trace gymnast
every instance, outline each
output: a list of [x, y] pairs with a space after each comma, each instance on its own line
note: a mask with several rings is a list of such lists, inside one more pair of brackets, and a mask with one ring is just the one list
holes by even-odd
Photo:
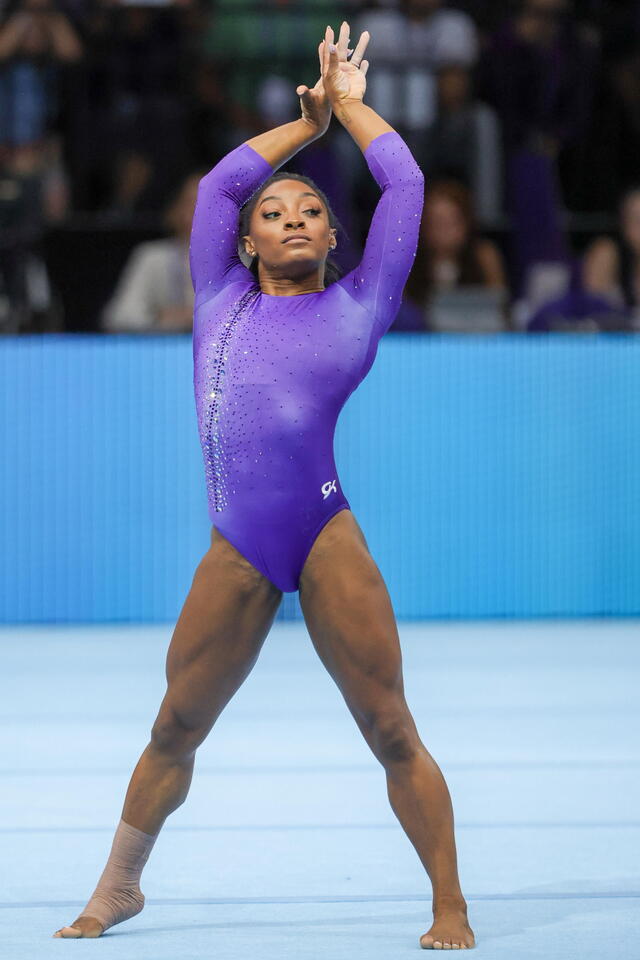
[[[419, 940], [422, 948], [463, 949], [476, 945], [459, 880], [451, 798], [440, 768], [422, 743], [404, 696], [399, 637], [387, 588], [339, 483], [333, 453], [334, 430], [342, 406], [373, 365], [379, 341], [394, 320], [415, 253], [424, 193], [423, 176], [400, 135], [363, 102], [368, 61], [363, 58], [370, 35], [365, 31], [353, 51], [349, 49], [349, 24], [343, 22], [337, 44], [330, 26], [318, 48], [321, 76], [313, 88], [298, 86], [302, 118], [252, 138], [230, 152], [200, 182], [191, 235], [190, 262], [195, 294], [193, 341], [195, 398], [212, 527], [210, 547], [199, 564], [167, 651], [167, 689], [145, 749], [132, 775], [107, 864], [86, 907], [72, 925], [57, 930], [54, 937], [93, 938], [143, 910], [140, 875], [164, 821], [188, 796], [196, 750], [255, 664], [285, 591], [298, 591], [306, 625], [318, 655], [339, 688], [365, 740], [385, 770], [389, 802], [431, 880], [433, 924]], [[343, 278], [327, 259], [337, 242], [337, 224], [326, 197], [307, 177], [274, 171], [327, 130], [332, 113], [356, 142], [381, 190], [360, 264]]]

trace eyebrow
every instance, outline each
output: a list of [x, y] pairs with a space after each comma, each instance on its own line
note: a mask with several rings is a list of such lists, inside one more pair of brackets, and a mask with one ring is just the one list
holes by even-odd
[[[268, 200], [281, 200], [281, 198], [275, 195], [271, 195], [262, 199], [258, 205], [259, 206]], [[319, 200], [320, 198], [314, 193], [308, 192], [304, 192], [298, 195], [301, 197], [308, 196], [312, 196]]]

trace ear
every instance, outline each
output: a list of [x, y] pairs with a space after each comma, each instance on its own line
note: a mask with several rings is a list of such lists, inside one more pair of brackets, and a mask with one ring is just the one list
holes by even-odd
[[242, 237], [246, 253], [250, 256], [255, 256], [255, 249], [249, 235], [247, 235]]
[[329, 245], [329, 249], [332, 250], [336, 249], [337, 246], [336, 231], [335, 227], [330, 229]]

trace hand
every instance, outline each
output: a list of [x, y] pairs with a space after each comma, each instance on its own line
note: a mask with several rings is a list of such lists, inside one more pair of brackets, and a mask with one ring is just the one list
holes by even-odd
[[[370, 38], [368, 31], [363, 32], [354, 51], [348, 50], [349, 38], [349, 25], [345, 20], [341, 26], [338, 43], [334, 46], [334, 32], [330, 26], [326, 29], [322, 61], [322, 80], [328, 97], [333, 107], [350, 102], [361, 102], [366, 89], [366, 78], [369, 62], [362, 59]], [[351, 52], [352, 56], [350, 62], [347, 58]]]
[[[303, 120], [311, 126], [320, 135], [327, 131], [331, 117], [331, 105], [327, 97], [321, 76], [311, 90], [305, 85], [298, 86], [295, 92], [299, 95]], [[323, 64], [324, 40], [319, 44], [318, 51], [321, 73]]]

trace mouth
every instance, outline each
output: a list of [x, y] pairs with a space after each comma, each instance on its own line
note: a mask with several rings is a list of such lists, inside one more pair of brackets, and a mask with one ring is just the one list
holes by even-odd
[[291, 236], [283, 240], [282, 243], [287, 243], [293, 241], [305, 240], [306, 241], [311, 242], [311, 238], [305, 235], [294, 235], [296, 236]]

